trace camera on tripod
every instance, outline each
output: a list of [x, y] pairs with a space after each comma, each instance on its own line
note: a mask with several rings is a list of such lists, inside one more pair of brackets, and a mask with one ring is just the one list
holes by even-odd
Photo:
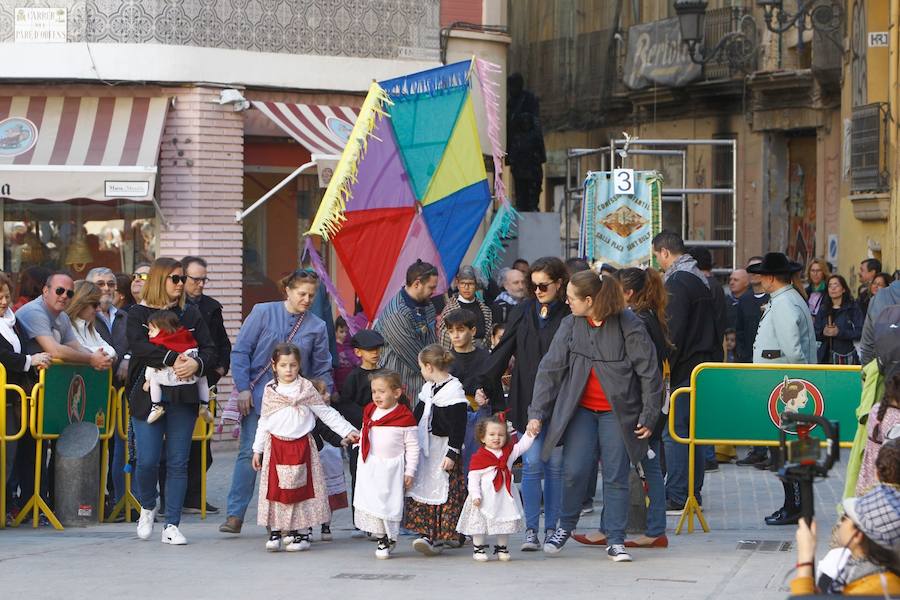
[[[839, 459], [839, 423], [817, 415], [792, 412], [785, 412], [781, 414], [780, 444], [776, 458], [777, 472], [779, 478], [787, 482], [799, 485], [800, 491], [800, 505], [801, 517], [805, 518], [808, 524], [812, 521], [814, 511], [813, 482], [816, 477], [827, 477], [829, 471]], [[820, 426], [825, 434], [825, 440], [810, 436], [810, 431], [816, 426]], [[787, 430], [791, 424], [796, 426], [797, 440], [787, 440]]]

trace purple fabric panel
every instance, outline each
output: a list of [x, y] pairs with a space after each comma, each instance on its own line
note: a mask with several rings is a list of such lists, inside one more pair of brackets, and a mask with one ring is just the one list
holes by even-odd
[[351, 188], [351, 198], [346, 207], [346, 211], [356, 211], [370, 209], [406, 207], [413, 206], [416, 200], [410, 185], [409, 178], [404, 168], [389, 117], [384, 116], [376, 125], [373, 136], [369, 138], [367, 150], [358, 167], [357, 181]]
[[440, 294], [447, 290], [447, 280], [440, 256], [430, 234], [422, 214], [418, 213], [414, 218], [411, 225], [405, 242], [399, 256], [378, 310], [378, 316], [405, 284], [405, 277], [407, 268], [418, 259], [436, 266], [439, 272], [438, 287], [435, 293]]

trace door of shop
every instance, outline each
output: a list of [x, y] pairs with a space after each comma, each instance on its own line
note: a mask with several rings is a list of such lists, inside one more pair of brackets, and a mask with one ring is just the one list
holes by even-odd
[[817, 141], [815, 135], [803, 135], [788, 138], [788, 149], [789, 163], [787, 209], [788, 214], [787, 227], [787, 254], [793, 260], [805, 266], [816, 254], [816, 215]]

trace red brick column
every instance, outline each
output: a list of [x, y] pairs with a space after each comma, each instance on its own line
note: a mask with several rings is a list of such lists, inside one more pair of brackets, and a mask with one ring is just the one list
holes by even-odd
[[170, 88], [165, 91], [175, 98], [175, 105], [169, 109], [162, 141], [159, 164], [160, 182], [158, 195], [161, 210], [167, 223], [160, 223], [158, 255], [180, 258], [186, 255], [198, 255], [208, 260], [210, 281], [206, 289], [208, 294], [223, 303], [225, 324], [233, 341], [240, 324], [242, 279], [242, 226], [235, 222], [235, 213], [243, 208], [243, 112], [234, 112], [231, 105], [219, 106], [219, 88]]

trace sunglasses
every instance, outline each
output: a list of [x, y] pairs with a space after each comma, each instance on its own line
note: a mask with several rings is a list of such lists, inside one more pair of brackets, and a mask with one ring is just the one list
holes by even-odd
[[184, 275], [178, 275], [172, 274], [167, 277], [172, 283], [177, 285], [178, 283], [184, 284], [188, 278]]
[[147, 281], [149, 273], [134, 273], [132, 276], [132, 280], [136, 281], [138, 280]]
[[201, 277], [185, 276], [189, 279], [193, 281], [198, 282], [207, 283], [209, 279], [208, 277]]
[[67, 289], [63, 287], [57, 287], [54, 291], [57, 296], [61, 296], [65, 294], [67, 298], [71, 299], [74, 295], [74, 290], [70, 289]]
[[554, 281], [549, 283], [535, 283], [533, 284], [536, 289], [542, 292], [547, 292], [550, 286], [554, 285]]
[[115, 281], [105, 281], [99, 280], [95, 282], [96, 286], [103, 288], [116, 289], [117, 285]]
[[319, 278], [315, 272], [304, 269], [299, 269], [294, 272], [291, 279], [307, 279], [318, 280]]

